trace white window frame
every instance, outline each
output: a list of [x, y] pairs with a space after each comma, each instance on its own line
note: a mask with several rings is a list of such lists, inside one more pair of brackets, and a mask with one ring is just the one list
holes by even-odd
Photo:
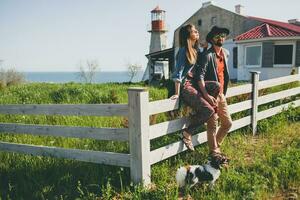
[[[244, 61], [244, 65], [248, 68], [260, 68], [262, 65], [262, 45], [261, 43], [257, 43], [257, 44], [246, 45], [245, 48]], [[247, 48], [249, 47], [259, 47], [261, 48], [260, 57], [261, 57], [260, 60], [260, 64], [258, 65], [247, 65], [246, 61], [247, 59]]]
[[291, 67], [295, 66], [295, 62], [296, 50], [296, 43], [294, 42], [290, 42], [282, 41], [280, 42], [275, 42], [274, 44], [273, 59], [273, 63], [274, 63], [275, 59], [275, 46], [284, 45], [291, 45], [293, 46], [292, 57], [292, 64], [277, 64], [273, 64], [273, 67], [279, 68], [284, 67], [285, 69], [285, 67], [289, 68], [287, 67]]

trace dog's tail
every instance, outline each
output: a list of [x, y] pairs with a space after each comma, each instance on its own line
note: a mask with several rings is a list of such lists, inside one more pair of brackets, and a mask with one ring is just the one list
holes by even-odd
[[188, 167], [181, 167], [177, 170], [176, 175], [176, 181], [179, 186], [179, 187], [183, 187], [184, 186], [186, 182], [186, 178], [188, 171]]

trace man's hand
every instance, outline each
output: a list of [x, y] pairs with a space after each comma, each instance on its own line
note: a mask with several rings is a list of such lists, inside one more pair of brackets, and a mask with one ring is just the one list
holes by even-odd
[[211, 106], [212, 106], [216, 107], [217, 105], [217, 100], [212, 96], [208, 94], [205, 98]]

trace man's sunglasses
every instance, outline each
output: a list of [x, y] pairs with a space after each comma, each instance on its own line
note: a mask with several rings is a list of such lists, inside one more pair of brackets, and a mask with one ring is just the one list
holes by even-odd
[[220, 34], [218, 34], [213, 37], [213, 38], [217, 39], [221, 38], [225, 38], [227, 35], [224, 33]]

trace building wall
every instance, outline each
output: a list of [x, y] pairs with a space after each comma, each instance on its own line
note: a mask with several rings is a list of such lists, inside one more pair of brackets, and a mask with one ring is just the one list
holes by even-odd
[[[290, 41], [286, 40], [287, 41], [269, 41], [253, 42], [238, 44], [238, 65], [237, 74], [238, 80], [246, 80], [246, 81], [250, 80], [251, 76], [250, 75], [250, 71], [260, 71], [260, 80], [264, 80], [274, 78], [290, 75], [294, 68], [295, 69], [296, 69], [297, 74], [299, 69], [295, 64], [296, 62], [297, 48], [296, 44], [299, 42], [291, 40]], [[293, 43], [294, 45], [293, 58], [293, 62], [291, 66], [274, 66], [273, 61], [274, 56], [273, 47], [274, 44], [283, 43], [281, 42], [288, 43]], [[246, 57], [245, 53], [246, 46], [250, 46], [248, 45], [261, 45], [262, 47], [262, 56], [261, 65], [257, 67], [250, 67], [246, 66], [245, 61]]]
[[[179, 46], [179, 31], [180, 27], [187, 23], [191, 23], [195, 25], [200, 32], [200, 39], [202, 42], [205, 41], [206, 36], [213, 26], [215, 25], [228, 28], [230, 32], [228, 39], [232, 39], [238, 35], [262, 23], [260, 22], [249, 19], [246, 17], [219, 7], [214, 5], [210, 5], [204, 8], [201, 8], [193, 15], [179, 27], [175, 30], [174, 37], [174, 46], [177, 47]], [[212, 17], [216, 17], [216, 22], [214, 25], [212, 22]], [[200, 27], [198, 24], [198, 21], [200, 18], [202, 22]]]
[[[248, 81], [252, 78], [251, 77], [250, 71], [260, 71], [260, 80], [265, 80], [274, 78], [278, 78], [279, 77], [291, 75], [291, 73], [293, 69], [292, 67], [282, 67], [266, 68], [260, 67], [258, 68], [244, 68], [243, 71], [243, 75], [242, 80], [239, 75], [239, 81], [243, 80], [244, 81]], [[297, 69], [296, 69], [297, 71], [299, 70]], [[239, 72], [241, 72], [240, 69]]]
[[227, 40], [224, 44], [224, 48], [228, 50], [230, 55], [229, 56], [228, 62], [229, 70], [229, 75], [230, 79], [237, 79], [237, 68], [234, 68], [233, 65], [233, 48], [237, 46], [236, 45], [232, 39], [231, 40]]

